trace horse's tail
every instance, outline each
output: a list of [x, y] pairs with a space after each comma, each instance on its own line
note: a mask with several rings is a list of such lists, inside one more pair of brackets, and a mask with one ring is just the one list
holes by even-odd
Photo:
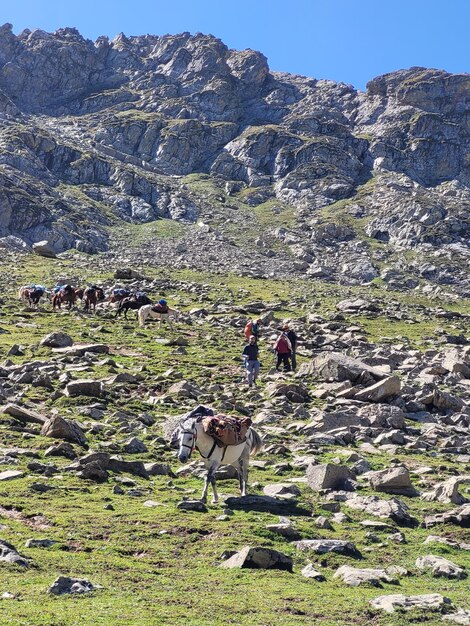
[[264, 443], [260, 436], [255, 429], [251, 428], [250, 429], [251, 435], [251, 439], [250, 454], [252, 455], [256, 455], [263, 447]]

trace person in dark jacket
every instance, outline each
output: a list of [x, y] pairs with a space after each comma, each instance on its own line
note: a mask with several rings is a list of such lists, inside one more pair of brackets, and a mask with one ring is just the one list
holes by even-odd
[[245, 346], [242, 355], [243, 359], [244, 359], [247, 376], [247, 382], [250, 388], [255, 384], [259, 373], [260, 367], [260, 363], [258, 359], [259, 351], [258, 345], [256, 343], [256, 337], [252, 334], [249, 339], [249, 343]]
[[296, 362], [296, 350], [298, 341], [298, 337], [293, 329], [289, 328], [288, 324], [283, 325], [283, 332], [285, 332], [291, 344], [291, 356], [290, 354], [292, 370], [295, 371], [297, 363]]

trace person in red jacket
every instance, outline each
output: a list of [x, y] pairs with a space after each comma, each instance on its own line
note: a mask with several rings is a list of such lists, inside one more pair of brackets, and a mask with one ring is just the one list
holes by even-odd
[[276, 370], [280, 371], [279, 369], [282, 362], [285, 373], [286, 372], [291, 371], [290, 357], [292, 353], [292, 346], [286, 332], [282, 332], [276, 341], [274, 345], [274, 349], [277, 354]]
[[259, 337], [261, 320], [257, 319], [258, 320], [249, 320], [244, 329], [244, 334], [247, 341], [249, 341], [251, 336], [255, 336], [255, 343], [257, 343]]

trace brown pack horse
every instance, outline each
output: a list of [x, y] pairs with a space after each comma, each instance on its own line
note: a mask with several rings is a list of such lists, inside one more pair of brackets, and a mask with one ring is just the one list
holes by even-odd
[[95, 311], [97, 302], [103, 300], [105, 298], [103, 289], [94, 285], [89, 287], [84, 290], [83, 294], [84, 310], [88, 311], [92, 309]]
[[35, 286], [31, 287], [24, 286], [19, 289], [18, 295], [20, 300], [31, 307], [38, 306], [39, 302], [41, 298], [45, 293], [45, 288]]
[[84, 291], [82, 290], [75, 290], [71, 285], [66, 285], [59, 290], [56, 294], [54, 294], [52, 302], [54, 311], [56, 308], [61, 309], [61, 304], [67, 304], [69, 311], [77, 300], [77, 291]]

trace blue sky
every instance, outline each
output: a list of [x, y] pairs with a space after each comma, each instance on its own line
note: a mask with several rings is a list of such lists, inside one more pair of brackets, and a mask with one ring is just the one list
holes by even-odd
[[64, 0], [2, 0], [0, 7], [0, 23], [12, 22], [15, 34], [26, 28], [52, 31], [64, 26], [74, 26], [86, 37], [95, 40], [101, 33], [112, 37], [121, 32], [130, 35], [151, 33], [159, 35], [186, 31], [210, 33], [220, 38], [231, 48], [260, 50], [267, 56], [271, 69], [346, 82], [363, 89], [369, 79], [386, 72], [417, 65], [445, 69], [451, 72], [470, 72], [468, 37], [470, 21], [470, 0], [346, 0], [133, 0], [82, 0], [71, 2]]

